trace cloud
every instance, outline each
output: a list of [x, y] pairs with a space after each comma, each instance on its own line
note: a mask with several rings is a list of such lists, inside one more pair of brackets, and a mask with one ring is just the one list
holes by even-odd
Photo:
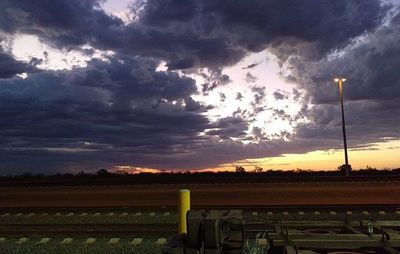
[[201, 85], [202, 87], [202, 93], [205, 95], [214, 90], [215, 88], [227, 85], [228, 84], [232, 81], [228, 75], [224, 74], [223, 74], [221, 69], [216, 69], [218, 70], [212, 70], [208, 73], [202, 72], [198, 74], [206, 81]]
[[238, 92], [237, 91], [235, 99], [239, 101], [240, 101], [244, 98], [243, 97], [242, 93]]
[[105, 14], [100, 8], [99, 0], [87, 0], [83, 1], [77, 0], [65, 1], [61, 0], [47, 1], [34, 0], [26, 2], [22, 1], [5, 0], [0, 2], [0, 29], [7, 33], [22, 33], [38, 35], [48, 43], [52, 43], [59, 48], [71, 48], [86, 44], [94, 44], [110, 40], [114, 33], [123, 26], [123, 22], [119, 19]]
[[193, 98], [189, 96], [185, 100], [185, 109], [188, 111], [207, 111], [209, 109], [208, 106], [201, 105], [203, 104], [199, 102], [194, 100]]
[[[70, 48], [88, 44], [98, 48], [165, 59], [169, 69], [188, 69], [198, 67], [208, 67], [214, 69], [234, 64], [250, 52], [258, 52], [270, 47], [282, 59], [286, 59], [291, 54], [301, 54], [310, 58], [321, 58], [325, 53], [345, 47], [351, 39], [377, 27], [386, 8], [380, 5], [379, 0], [358, 0], [318, 1], [308, 0], [300, 2], [293, 0], [285, 1], [275, 0], [263, 1], [253, 0], [244, 2], [238, 1], [217, 1], [209, 0], [180, 2], [171, 0], [149, 0], [138, 8], [132, 7], [132, 11], [138, 18], [126, 25], [116, 17], [107, 15], [99, 6], [99, 1], [93, 0], [81, 1], [77, 0], [65, 1], [60, 0], [50, 1], [37, 1], [24, 2], [7, 0], [1, 2], [0, 29], [8, 33], [26, 33], [38, 35], [45, 41], [63, 48]], [[306, 45], [305, 50], [297, 51], [302, 45]]]
[[155, 71], [158, 62], [144, 58], [131, 58], [122, 56], [118, 58], [112, 58], [108, 61], [94, 60], [90, 62], [87, 68], [74, 71], [66, 82], [68, 84], [80, 86], [84, 86], [113, 89], [114, 100], [119, 103], [123, 103], [127, 100], [140, 99], [145, 99], [150, 102], [153, 99], [163, 99], [172, 100], [181, 98], [185, 99], [198, 90], [193, 79], [171, 72]]
[[301, 94], [298, 89], [294, 88], [292, 89], [293, 99], [295, 101], [299, 101], [301, 98]]
[[[0, 110], [1, 124], [0, 133], [2, 148], [0, 152], [2, 172], [20, 173], [25, 170], [37, 170], [43, 172], [52, 172], [67, 168], [73, 170], [86, 168], [93, 169], [97, 163], [93, 163], [95, 157], [107, 167], [117, 163], [135, 163], [140, 161], [141, 156], [164, 154], [170, 155], [183, 153], [190, 147], [204, 139], [198, 134], [209, 127], [209, 120], [201, 114], [200, 106], [196, 108], [196, 102], [190, 96], [197, 91], [193, 79], [175, 73], [157, 72], [152, 61], [148, 62], [144, 59], [130, 58], [118, 58], [107, 61], [93, 60], [88, 63], [88, 67], [66, 71], [51, 71], [31, 74], [27, 79], [7, 79], [0, 81]], [[143, 83], [142, 72], [133, 71], [147, 63], [146, 69], [152, 78]], [[32, 162], [42, 160], [41, 168], [34, 168]], [[59, 163], [54, 162], [59, 159]]]
[[17, 74], [34, 72], [37, 70], [36, 69], [33, 65], [16, 60], [13, 56], [7, 53], [0, 47], [0, 79], [5, 79], [10, 78], [16, 75]]
[[247, 72], [245, 80], [247, 83], [255, 83], [257, 81], [257, 77], [253, 76], [250, 72]]
[[261, 128], [257, 127], [253, 127], [251, 132], [253, 136], [255, 139], [260, 141], [261, 140], [267, 140], [267, 134], [263, 132], [263, 130]]
[[219, 93], [220, 97], [220, 102], [225, 102], [226, 98], [226, 95], [223, 93]]
[[[378, 0], [334, 1], [289, 1], [270, 0], [262, 2], [257, 0], [244, 2], [236, 1], [188, 1], [183, 5], [175, 1], [149, 0], [140, 15], [139, 22], [128, 26], [127, 30], [131, 45], [152, 45], [151, 49], [142, 47], [140, 51], [166, 58], [172, 65], [176, 62], [192, 63], [184, 67], [207, 66], [212, 68], [234, 64], [249, 52], [258, 52], [268, 47], [274, 50], [280, 59], [286, 59], [289, 54], [300, 54], [308, 58], [322, 58], [327, 52], [345, 47], [351, 40], [367, 31], [375, 29], [380, 22], [385, 10]], [[295, 51], [305, 44], [304, 51]], [[139, 48], [132, 48], [129, 50], [139, 50]], [[316, 9], [320, 15], [315, 15]]]
[[[375, 0], [298, 1], [294, 0], [241, 1], [223, 0], [180, 1], [168, 0], [148, 0], [138, 8], [133, 6], [131, 12], [136, 16], [130, 23], [106, 14], [97, 0], [10, 1], [0, 1], [0, 32], [10, 37], [19, 34], [33, 34], [54, 48], [72, 50], [88, 45], [97, 50], [112, 50], [114, 55], [102, 60], [93, 59], [84, 67], [65, 71], [47, 71], [35, 72], [34, 64], [38, 64], [42, 59], [32, 59], [31, 64], [20, 62], [4, 51], [0, 51], [0, 158], [1, 172], [20, 173], [24, 171], [46, 172], [89, 169], [119, 165], [135, 165], [152, 168], [171, 169], [187, 169], [211, 167], [241, 159], [280, 155], [284, 153], [302, 153], [315, 150], [341, 147], [340, 115], [337, 90], [331, 80], [334, 75], [339, 74], [349, 77], [345, 89], [346, 112], [350, 147], [362, 147], [387, 137], [399, 137], [399, 59], [399, 14], [386, 23], [384, 19], [388, 7]], [[231, 82], [231, 78], [223, 73], [223, 68], [235, 64], [245, 56], [267, 49], [278, 57], [283, 73], [294, 86], [293, 95], [297, 102], [301, 102], [301, 93], [305, 95], [301, 112], [293, 118], [286, 110], [274, 109], [273, 116], [286, 120], [307, 117], [309, 121], [298, 125], [293, 135], [283, 132], [268, 141], [260, 128], [249, 126], [259, 112], [265, 110], [266, 88], [255, 84], [251, 88], [254, 98], [250, 109], [237, 109], [232, 116], [211, 120], [206, 113], [212, 107], [195, 100], [200, 91], [204, 95]], [[199, 73], [205, 81], [198, 92], [196, 81], [185, 74]], [[31, 73], [25, 81], [14, 76], [22, 71]], [[161, 61], [165, 62], [168, 70], [156, 71]], [[276, 91], [275, 98], [285, 98], [285, 94]], [[257, 79], [249, 75], [249, 82], [256, 83]], [[244, 97], [238, 92], [237, 101]], [[254, 63], [244, 68], [254, 68]]]
[[274, 116], [277, 120], [278, 118], [280, 119], [289, 121], [291, 120], [291, 116], [287, 114], [284, 110], [280, 109], [274, 109], [272, 110], [273, 114], [273, 118]]
[[251, 69], [259, 65], [261, 62], [256, 63], [250, 64], [242, 68], [243, 69]]
[[306, 61], [299, 59], [293, 59], [290, 64], [293, 71], [290, 74], [307, 94], [310, 101], [314, 106], [305, 113], [310, 121], [308, 125], [299, 126], [297, 130], [297, 136], [311, 138], [316, 140], [325, 138], [333, 143], [341, 139], [341, 113], [339, 105], [339, 94], [337, 86], [333, 81], [334, 75], [344, 75], [347, 79], [343, 89], [345, 104], [346, 127], [350, 146], [359, 146], [374, 142], [383, 141], [388, 137], [400, 138], [398, 127], [400, 123], [400, 108], [397, 103], [400, 99], [400, 75], [398, 71], [400, 64], [399, 58], [400, 52], [400, 37], [398, 32], [400, 28], [400, 14], [396, 14], [388, 23], [383, 25], [373, 33], [366, 35], [357, 44], [349, 46], [347, 50], [336, 56], [327, 57], [315, 62]]
[[254, 101], [252, 103], [253, 106], [257, 106], [263, 103], [266, 96], [266, 88], [263, 86], [254, 86], [250, 88], [253, 93], [254, 97]]
[[276, 101], [277, 100], [281, 100], [288, 99], [288, 96], [282, 93], [283, 92], [275, 91], [273, 94], [273, 95]]
[[248, 124], [244, 119], [237, 117], [225, 117], [227, 118], [222, 118], [217, 121], [213, 126], [211, 126], [212, 130], [207, 131], [208, 136], [209, 135], [215, 135], [222, 139], [226, 139], [237, 138], [243, 137], [246, 133], [245, 132], [248, 128]]

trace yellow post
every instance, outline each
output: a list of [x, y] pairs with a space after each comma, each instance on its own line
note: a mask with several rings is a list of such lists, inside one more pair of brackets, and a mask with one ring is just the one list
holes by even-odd
[[184, 189], [183, 189], [179, 191], [179, 206], [178, 217], [179, 215], [178, 222], [178, 235], [187, 234], [186, 215], [188, 210], [189, 212], [190, 208], [190, 190]]

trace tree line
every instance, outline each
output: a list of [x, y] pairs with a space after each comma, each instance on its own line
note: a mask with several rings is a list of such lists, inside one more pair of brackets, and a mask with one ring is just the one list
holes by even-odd
[[257, 166], [247, 171], [243, 166], [235, 166], [234, 171], [209, 172], [193, 171], [160, 172], [162, 173], [140, 173], [134, 174], [124, 171], [117, 171], [113, 172], [103, 168], [91, 173], [82, 171], [76, 174], [70, 173], [59, 173], [52, 175], [25, 173], [20, 175], [8, 176], [0, 176], [0, 185], [20, 185], [28, 184], [59, 185], [104, 184], [141, 184], [164, 183], [199, 183], [203, 182], [210, 183], [226, 182], [239, 183], [244, 182], [299, 181], [322, 181], [353, 180], [357, 178], [367, 179], [384, 178], [400, 178], [400, 168], [394, 169], [378, 169], [367, 166], [365, 169], [353, 170], [349, 177], [344, 177], [341, 171], [319, 171], [303, 169], [285, 170], [274, 170], [270, 169], [266, 170]]

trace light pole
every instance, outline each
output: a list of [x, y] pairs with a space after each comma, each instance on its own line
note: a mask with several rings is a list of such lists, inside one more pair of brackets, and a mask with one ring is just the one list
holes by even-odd
[[341, 166], [340, 167], [341, 170], [345, 172], [346, 176], [348, 176], [350, 171], [351, 171], [351, 165], [349, 165], [348, 160], [347, 147], [347, 143], [345, 125], [344, 109], [343, 98], [343, 82], [347, 81], [346, 80], [345, 78], [335, 78], [334, 81], [339, 84], [339, 92], [341, 105], [342, 121], [342, 128], [344, 144], [345, 160], [345, 164]]

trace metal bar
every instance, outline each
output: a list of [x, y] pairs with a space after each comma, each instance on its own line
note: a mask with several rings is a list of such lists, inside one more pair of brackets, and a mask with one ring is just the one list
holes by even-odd
[[387, 247], [383, 247], [385, 251], [389, 252], [391, 254], [400, 254], [400, 252], [394, 249], [395, 248]]
[[356, 249], [364, 247], [382, 247], [382, 242], [375, 240], [360, 240], [356, 241], [352, 240], [326, 240], [303, 239], [299, 240], [294, 240], [287, 241], [281, 240], [273, 240], [273, 246], [286, 246], [288, 245], [293, 246], [297, 246], [303, 248], [329, 249]]
[[365, 234], [363, 233], [357, 229], [353, 227], [346, 225], [345, 228], [352, 232], [356, 234]]
[[[380, 235], [375, 235], [371, 237], [368, 236], [364, 234], [309, 234], [301, 233], [299, 234], [289, 234], [289, 239], [296, 240], [316, 240], [314, 241], [333, 240], [337, 241], [346, 240], [352, 240], [356, 241], [361, 240], [369, 240], [380, 241], [381, 238]], [[269, 233], [268, 235], [268, 239], [274, 240], [278, 240], [282, 239], [282, 235], [278, 233]]]

